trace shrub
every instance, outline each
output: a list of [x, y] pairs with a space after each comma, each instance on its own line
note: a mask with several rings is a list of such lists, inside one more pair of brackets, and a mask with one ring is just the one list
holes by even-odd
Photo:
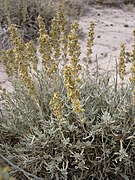
[[[53, 20], [53, 22], [50, 34], [48, 34], [45, 25], [41, 16], [38, 17], [39, 27], [40, 27], [38, 41], [38, 53], [32, 41], [25, 43], [22, 39], [18, 30], [14, 25], [10, 25], [10, 36], [12, 44], [12, 48], [8, 51], [4, 51], [1, 58], [13, 87], [13, 92], [9, 94], [6, 90], [2, 89], [2, 97], [4, 101], [2, 104], [0, 122], [0, 135], [1, 149], [0, 156], [11, 168], [12, 175], [18, 179], [62, 179], [66, 180], [87, 179], [135, 179], [135, 153], [134, 148], [135, 146], [134, 133], [135, 128], [134, 123], [134, 112], [133, 95], [134, 83], [129, 84], [116, 87], [116, 84], [110, 83], [109, 71], [105, 74], [99, 74], [95, 77], [88, 75], [88, 62], [86, 65], [86, 71], [83, 71], [80, 61], [81, 50], [78, 41], [78, 23], [73, 21], [69, 33], [66, 32], [67, 22], [63, 14], [61, 4], [59, 3], [57, 15]], [[91, 46], [88, 49], [88, 56], [88, 60], [92, 51], [93, 41], [93, 31], [94, 25], [89, 28], [88, 42]], [[132, 55], [132, 61], [134, 66], [134, 49]], [[119, 67], [124, 62], [122, 58]], [[132, 72], [132, 79], [134, 79], [134, 72]]]

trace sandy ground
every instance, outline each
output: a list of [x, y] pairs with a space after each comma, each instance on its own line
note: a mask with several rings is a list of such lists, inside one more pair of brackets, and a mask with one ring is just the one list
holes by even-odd
[[[118, 58], [120, 46], [121, 42], [126, 44], [126, 51], [129, 52], [132, 50], [133, 38], [132, 33], [135, 28], [135, 6], [131, 11], [127, 11], [123, 9], [110, 8], [104, 7], [90, 7], [86, 15], [87, 16], [82, 17], [79, 22], [80, 26], [82, 29], [84, 34], [87, 34], [89, 26], [90, 21], [94, 21], [95, 25], [95, 40], [93, 50], [92, 60], [92, 64], [90, 64], [90, 71], [94, 74], [95, 70], [94, 66], [95, 68], [96, 55], [98, 60], [100, 72], [105, 72], [103, 71], [111, 70], [113, 75], [115, 76], [116, 63], [115, 63]], [[12, 89], [1, 63], [0, 64], [0, 84], [7, 89], [11, 91]], [[80, 40], [81, 45], [82, 49], [82, 54], [81, 56], [82, 60], [82, 64], [85, 60], [86, 46], [86, 42], [87, 36], [82, 40]], [[130, 76], [130, 68], [131, 64], [132, 63], [128, 62], [126, 63], [127, 69], [127, 76], [126, 81], [128, 81], [128, 77]]]
[[[100, 72], [105, 72], [103, 71], [111, 70], [113, 76], [114, 75], [115, 77], [116, 67], [116, 59], [118, 62], [119, 51], [121, 43], [125, 43], [126, 47], [126, 52], [130, 52], [132, 50], [133, 38], [133, 34], [132, 36], [133, 31], [135, 28], [135, 6], [131, 11], [127, 11], [123, 9], [109, 8], [101, 7], [93, 8], [94, 7], [90, 8], [86, 16], [81, 18], [79, 23], [85, 35], [86, 34], [87, 34], [89, 26], [89, 22], [92, 21], [95, 23], [95, 39], [93, 48], [92, 63], [90, 66], [93, 74], [95, 70], [94, 66], [95, 68], [96, 55], [98, 60]], [[86, 51], [86, 40], [87, 36], [86, 35], [85, 40], [80, 41], [82, 48], [82, 57], [85, 57]], [[126, 63], [127, 71], [127, 77], [125, 81], [128, 81], [130, 70], [131, 64], [132, 63], [128, 62]], [[128, 61], [128, 55], [126, 58], [127, 60]]]

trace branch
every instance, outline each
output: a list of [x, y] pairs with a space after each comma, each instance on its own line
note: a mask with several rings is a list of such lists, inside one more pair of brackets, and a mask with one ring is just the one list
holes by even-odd
[[[12, 168], [21, 172], [28, 178], [29, 178], [29, 179], [34, 178], [34, 180], [45, 180], [42, 178], [40, 178], [35, 175], [32, 174], [27, 172], [14, 164], [11, 162], [5, 157], [1, 154], [0, 153], [0, 157], [5, 161], [11, 166], [12, 166]], [[32, 178], [30, 178], [30, 177], [31, 177]]]

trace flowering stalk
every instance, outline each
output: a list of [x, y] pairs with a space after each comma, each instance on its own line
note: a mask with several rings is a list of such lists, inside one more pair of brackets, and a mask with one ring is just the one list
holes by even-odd
[[59, 0], [58, 5], [57, 18], [57, 22], [59, 29], [60, 37], [60, 41], [62, 53], [62, 58], [64, 61], [64, 65], [66, 64], [68, 60], [67, 55], [67, 47], [68, 43], [67, 39], [68, 39], [66, 31], [67, 31], [67, 21], [64, 16], [63, 11], [62, 4], [62, 0]]
[[[25, 64], [26, 68], [28, 68], [28, 63], [25, 58], [25, 53], [26, 55], [25, 48], [25, 44], [23, 40], [22, 41], [21, 36], [18, 29], [17, 29], [15, 25], [12, 24], [10, 27], [10, 37], [13, 47], [13, 51], [15, 55], [15, 66], [17, 67], [14, 67], [18, 72], [14, 72], [18, 74], [22, 64]], [[26, 60], [26, 64], [25, 62]]]
[[31, 54], [30, 50], [28, 53], [26, 46], [26, 45], [23, 40], [22, 40], [19, 32], [17, 28], [12, 24], [10, 27], [10, 37], [13, 47], [13, 49], [7, 51], [7, 55], [5, 51], [3, 51], [2, 59], [3, 63], [5, 66], [7, 73], [11, 76], [15, 76], [19, 77], [22, 81], [25, 87], [27, 88], [28, 92], [31, 96], [35, 96], [36, 88], [35, 84], [30, 74], [29, 70], [30, 64], [29, 59], [26, 58]]
[[36, 52], [37, 54], [37, 50], [33, 42], [34, 41], [28, 41], [30, 42], [26, 43], [26, 53], [27, 51], [26, 55], [26, 59], [29, 60], [29, 65], [31, 69], [31, 66], [33, 70], [37, 71], [38, 59]]
[[79, 64], [80, 58], [79, 60], [80, 54], [81, 52], [79, 43], [78, 42], [78, 35], [76, 34], [76, 30], [78, 30], [78, 24], [77, 22], [73, 22], [71, 26], [71, 31], [68, 36], [68, 54], [70, 58], [70, 65], [66, 65], [64, 68], [64, 82], [67, 92], [67, 96], [70, 101], [71, 99], [71, 101], [73, 105], [73, 110], [75, 113], [81, 115], [79, 114], [83, 112], [83, 110], [80, 103], [79, 99], [80, 93], [78, 89], [78, 82], [80, 79], [78, 78], [79, 74], [79, 70], [81, 69], [81, 65]]
[[60, 0], [58, 1], [58, 5], [57, 18], [60, 31], [61, 32], [65, 32], [67, 23], [67, 21], [64, 16], [62, 6], [62, 0]]
[[45, 71], [50, 78], [52, 74], [53, 73], [57, 71], [57, 66], [58, 66], [57, 62], [52, 59], [53, 51], [51, 43], [51, 39], [47, 33], [45, 26], [45, 25], [42, 18], [41, 17], [40, 15], [38, 18], [39, 26], [40, 30], [39, 31], [39, 36], [38, 40], [39, 46], [39, 50], [41, 54], [42, 58], [42, 64]]
[[59, 61], [58, 60], [58, 59], [60, 56], [60, 42], [59, 41], [60, 37], [59, 33], [59, 29], [57, 21], [57, 19], [55, 16], [52, 21], [51, 32], [50, 33], [52, 45], [54, 53], [54, 56], [55, 60]]
[[94, 22], [91, 21], [90, 23], [88, 35], [87, 40], [87, 55], [86, 53], [87, 57], [87, 63], [86, 67], [88, 70], [89, 63], [91, 63], [91, 60], [92, 48], [94, 44], [94, 29], [95, 27]]
[[125, 55], [126, 57], [125, 52], [125, 44], [121, 44], [120, 52], [119, 57], [118, 71], [120, 77], [122, 81], [122, 85], [123, 84], [124, 78], [126, 74], [126, 70], [125, 59]]
[[50, 104], [49, 104], [52, 109], [54, 114], [57, 119], [57, 120], [61, 121], [63, 118], [62, 109], [63, 111], [63, 104], [61, 100], [60, 94], [57, 92], [55, 93], [54, 93], [53, 97], [50, 102]]
[[16, 68], [15, 70], [16, 65], [15, 67], [15, 61], [14, 60], [15, 56], [13, 50], [14, 49], [9, 49], [11, 50], [3, 50], [2, 53], [1, 59], [6, 71], [7, 75], [10, 77], [11, 77], [15, 74]]
[[71, 31], [68, 36], [68, 54], [70, 58], [71, 67], [73, 68], [74, 72], [74, 77], [76, 78], [78, 77], [78, 73], [81, 68], [81, 65], [79, 64], [81, 51], [81, 48], [78, 42], [78, 36], [76, 32], [78, 30], [79, 26], [77, 22], [73, 22], [75, 23], [72, 23], [71, 27]]

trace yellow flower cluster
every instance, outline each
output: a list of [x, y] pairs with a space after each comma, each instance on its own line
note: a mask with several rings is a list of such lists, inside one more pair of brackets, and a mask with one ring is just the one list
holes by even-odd
[[26, 43], [26, 50], [27, 54], [26, 52], [26, 58], [29, 62], [30, 68], [31, 66], [33, 70], [37, 71], [38, 59], [36, 52], [37, 54], [37, 50], [35, 46], [33, 41], [28, 41], [30, 42]]
[[90, 57], [92, 53], [92, 48], [94, 44], [94, 29], [95, 27], [94, 22], [91, 21], [90, 23], [88, 35], [87, 40], [87, 55], [86, 53], [87, 57], [87, 67], [88, 69], [88, 64], [91, 63], [91, 57]]
[[40, 27], [39, 34], [38, 42], [39, 44], [39, 50], [41, 54], [42, 58], [42, 64], [45, 71], [49, 77], [50, 77], [52, 73], [56, 72], [57, 70], [58, 63], [52, 59], [53, 51], [51, 43], [51, 39], [47, 33], [45, 26], [45, 25], [42, 18], [41, 17], [41, 16], [38, 17], [39, 29]]
[[80, 93], [78, 89], [77, 79], [74, 78], [74, 71], [71, 67], [71, 66], [66, 65], [64, 68], [64, 82], [67, 92], [67, 96], [69, 101], [70, 99], [73, 104], [73, 111], [78, 114], [78, 113], [83, 112], [83, 108], [82, 110], [79, 99]]
[[67, 65], [64, 67], [64, 82], [67, 90], [67, 94], [68, 100], [72, 100], [77, 94], [77, 97], [81, 95], [80, 94], [78, 90], [76, 89], [77, 85], [77, 82], [75, 80], [73, 76], [73, 68], [72, 70], [71, 66]]
[[17, 70], [16, 67], [14, 59], [15, 55], [14, 54], [13, 49], [11, 49], [6, 51], [4, 50], [3, 49], [2, 54], [1, 59], [5, 68], [6, 72], [9, 77], [12, 77]]
[[20, 78], [24, 84], [26, 88], [27, 88], [30, 95], [34, 95], [36, 91], [35, 83], [34, 82], [31, 76], [30, 75], [29, 70], [30, 64], [28, 63], [30, 63], [28, 59], [27, 58], [27, 52], [28, 54], [27, 50], [26, 45], [22, 39], [21, 39], [18, 29], [13, 25], [11, 25], [10, 32], [11, 41], [12, 41], [14, 47], [13, 49], [15, 56], [15, 63], [17, 67], [15, 68], [18, 68], [18, 74]]
[[68, 36], [68, 54], [70, 58], [70, 62], [72, 67], [74, 70], [75, 77], [76, 76], [78, 76], [78, 70], [80, 70], [80, 66], [81, 68], [80, 64], [77, 63], [80, 61], [81, 48], [78, 42], [78, 36], [76, 32], [78, 30], [79, 26], [77, 22], [76, 21], [72, 23], [71, 26], [71, 31]]
[[55, 93], [54, 94], [52, 100], [50, 102], [50, 104], [49, 104], [52, 109], [55, 116], [58, 120], [62, 120], [63, 116], [62, 112], [63, 108], [63, 104], [61, 100], [60, 94], [57, 92]]
[[125, 44], [121, 44], [120, 52], [119, 57], [118, 71], [120, 77], [123, 82], [124, 79], [125, 74], [126, 76], [126, 71], [125, 58]]
[[[19, 73], [19, 69], [22, 67], [19, 67], [23, 64], [21, 63], [24, 63], [25, 59], [25, 44], [21, 38], [20, 35], [19, 30], [15, 27], [16, 26], [12, 24], [10, 27], [10, 38], [13, 45], [13, 51], [15, 55], [15, 63], [14, 63], [16, 67], [14, 67], [17, 72], [14, 72], [18, 74]], [[26, 65], [25, 63], [26, 67], [28, 65], [26, 61]]]
[[53, 48], [55, 61], [56, 59], [57, 61], [60, 56], [60, 45], [59, 38], [60, 40], [59, 29], [57, 19], [55, 16], [52, 21], [51, 32], [50, 33], [52, 46]]
[[65, 66], [68, 61], [67, 54], [67, 47], [68, 43], [67, 38], [68, 40], [66, 33], [62, 32], [61, 31], [60, 39], [62, 54], [62, 59], [64, 62], [64, 64]]
[[[3, 64], [4, 64], [8, 75], [12, 76], [16, 76], [20, 78], [25, 86], [27, 88], [30, 95], [34, 95], [36, 91], [35, 83], [34, 82], [30, 74], [29, 70], [30, 64], [29, 59], [26, 58], [30, 56], [31, 56], [31, 59], [36, 56], [36, 52], [33, 50], [35, 49], [31, 49], [32, 50], [30, 53], [30, 48], [29, 49], [29, 53], [27, 50], [27, 47], [23, 40], [21, 38], [18, 30], [13, 23], [10, 27], [10, 36], [13, 47], [14, 48], [7, 51], [3, 51], [2, 58], [1, 57]], [[31, 42], [29, 45], [29, 48], [30, 46]], [[33, 53], [35, 52], [35, 54]]]
[[60, 0], [58, 1], [58, 5], [57, 18], [60, 31], [61, 32], [65, 32], [67, 24], [67, 20], [65, 18], [63, 14], [62, 4], [62, 0]]
[[59, 29], [60, 37], [60, 44], [62, 52], [61, 51], [62, 55], [62, 58], [64, 62], [64, 66], [66, 64], [68, 60], [67, 55], [67, 41], [68, 43], [67, 38], [67, 31], [66, 33], [67, 29], [67, 21], [64, 16], [62, 6], [62, 0], [59, 0], [58, 5], [57, 20], [58, 25]]
[[78, 36], [76, 32], [78, 29], [78, 24], [77, 22], [73, 22], [71, 26], [71, 31], [68, 36], [68, 54], [70, 58], [70, 65], [66, 65], [64, 68], [64, 82], [67, 92], [68, 99], [73, 103], [73, 111], [78, 114], [84, 111], [83, 110], [81, 107], [81, 105], [79, 99], [80, 93], [78, 89], [78, 82], [80, 79], [78, 78], [79, 74], [79, 70], [81, 69], [81, 65], [79, 64], [78, 64], [80, 60], [79, 58], [80, 56], [81, 50], [80, 46], [78, 42]]
[[132, 75], [130, 79], [130, 80], [134, 85], [135, 87], [135, 29], [133, 32], [134, 41], [133, 48], [131, 55], [131, 60], [132, 64], [131, 71]]

